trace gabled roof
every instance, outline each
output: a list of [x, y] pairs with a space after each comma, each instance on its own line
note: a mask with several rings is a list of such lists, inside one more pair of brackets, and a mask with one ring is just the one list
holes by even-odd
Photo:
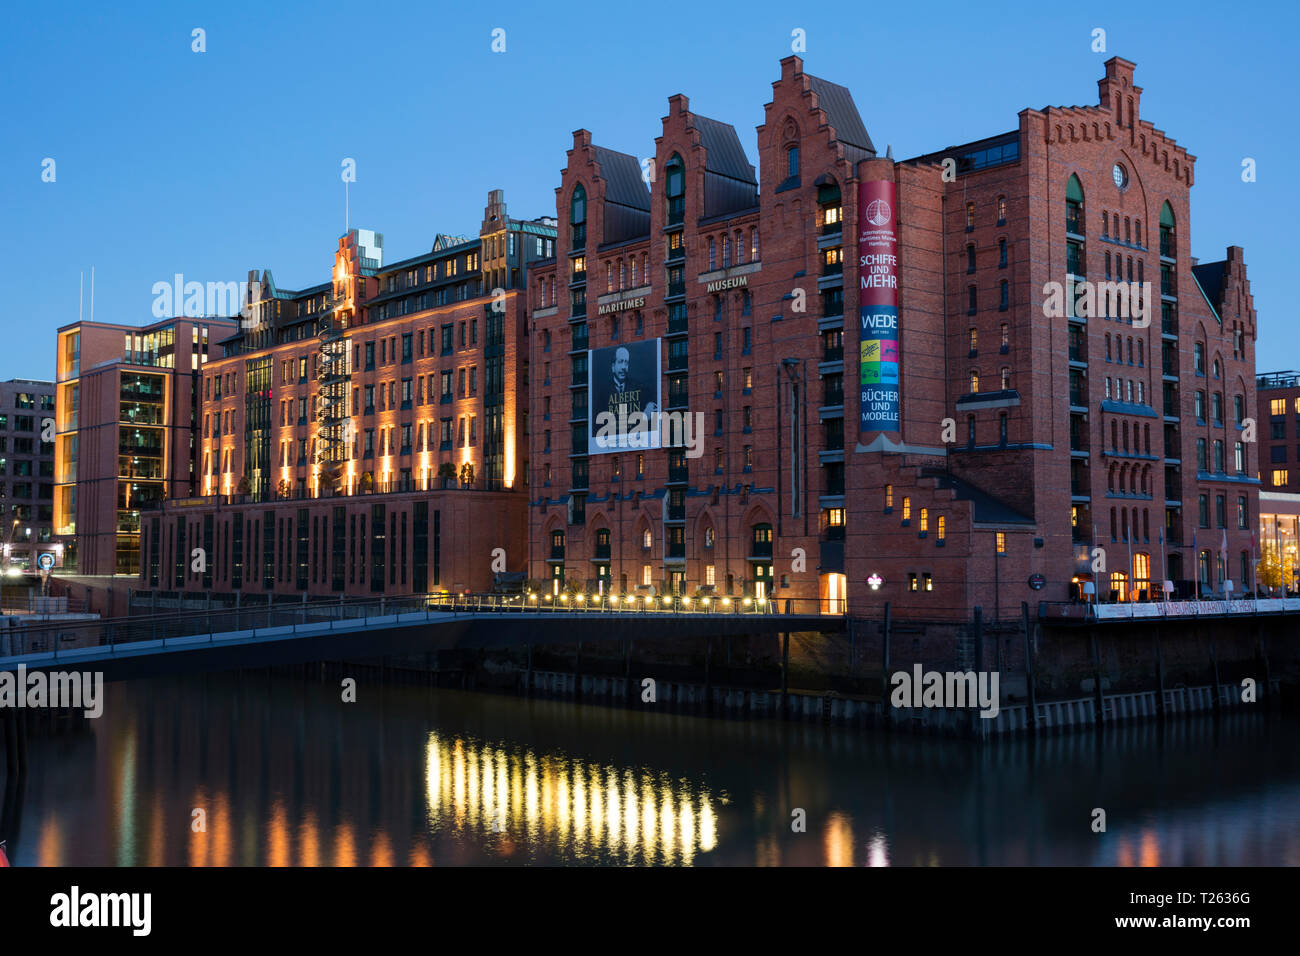
[[1223, 291], [1223, 282], [1227, 266], [1226, 259], [1216, 262], [1199, 264], [1192, 267], [1193, 276], [1200, 287], [1203, 294], [1218, 316], [1221, 310]]
[[838, 141], [865, 150], [875, 156], [875, 150], [850, 91], [844, 86], [805, 73], [812, 91], [817, 94], [819, 107], [826, 112], [829, 123], [835, 130]]
[[749, 162], [734, 126], [696, 114], [694, 118], [694, 125], [699, 133], [701, 145], [707, 150], [707, 170], [746, 183], [757, 184], [755, 169]]
[[641, 165], [635, 156], [598, 146], [593, 146], [603, 176], [607, 183], [605, 197], [606, 201], [648, 211], [650, 207], [650, 195], [643, 178]]

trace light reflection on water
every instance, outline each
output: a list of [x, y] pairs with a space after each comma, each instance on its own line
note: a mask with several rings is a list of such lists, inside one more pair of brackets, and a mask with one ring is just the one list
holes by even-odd
[[[934, 866], [939, 865], [1092, 864], [1113, 866], [1300, 864], [1300, 734], [1294, 719], [1255, 714], [989, 745], [831, 729], [814, 725], [726, 721], [447, 691], [362, 686], [361, 703], [341, 704], [333, 684], [234, 676], [109, 685], [105, 716], [68, 732], [32, 738], [21, 800], [8, 806], [19, 811], [17, 832], [7, 834], [14, 865], [364, 866], [493, 864]], [[1092, 809], [1107, 810], [1107, 832], [1091, 832]]]

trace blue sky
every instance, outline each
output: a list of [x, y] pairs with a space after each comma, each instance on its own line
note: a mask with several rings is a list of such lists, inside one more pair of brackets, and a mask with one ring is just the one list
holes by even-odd
[[[1296, 4], [1180, 4], [1176, 15], [1140, 4], [1046, 9], [1041, 3], [961, 5], [629, 4], [314, 4], [44, 4], [7, 23], [0, 45], [8, 114], [0, 163], [0, 260], [10, 304], [0, 317], [5, 344], [0, 377], [53, 378], [56, 327], [78, 319], [78, 285], [96, 267], [95, 318], [136, 325], [152, 321], [153, 284], [179, 274], [199, 282], [241, 280], [250, 268], [270, 268], [281, 288], [301, 288], [326, 279], [344, 222], [343, 157], [357, 160], [357, 182], [351, 186], [351, 224], [384, 233], [386, 262], [426, 252], [437, 232], [476, 234], [488, 190], [503, 187], [512, 216], [554, 214], [554, 188], [575, 128], [586, 127], [603, 146], [648, 156], [671, 94], [685, 92], [696, 112], [735, 124], [753, 162], [754, 134], [796, 27], [806, 31], [805, 69], [851, 88], [876, 147], [903, 158], [1012, 129], [1021, 108], [1095, 103], [1103, 60], [1114, 54], [1136, 62], [1144, 116], [1197, 156], [1191, 244], [1202, 262], [1222, 258], [1227, 244], [1243, 245], [1260, 319], [1258, 369], [1300, 368], [1300, 326], [1284, 299], [1290, 234], [1297, 212], [1294, 41], [1300, 22]], [[1241, 182], [1242, 158], [1257, 160], [1257, 182]], [[1092, 30], [1106, 29], [1106, 53], [1092, 53]], [[190, 50], [195, 27], [206, 30], [206, 53]], [[505, 29], [506, 52], [491, 52], [492, 30]], [[55, 159], [55, 183], [42, 182], [42, 161]]]

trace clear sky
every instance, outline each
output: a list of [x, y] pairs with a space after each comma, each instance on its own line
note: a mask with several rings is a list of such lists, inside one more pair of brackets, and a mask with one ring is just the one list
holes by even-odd
[[[386, 263], [429, 251], [436, 233], [476, 234], [489, 189], [503, 188], [511, 216], [555, 214], [554, 188], [575, 128], [587, 127], [602, 146], [649, 156], [670, 94], [687, 93], [694, 111], [735, 125], [753, 162], [756, 130], [796, 28], [806, 31], [805, 69], [850, 88], [876, 147], [903, 158], [1013, 129], [1021, 108], [1096, 103], [1103, 61], [1114, 54], [1136, 62], [1144, 116], [1197, 156], [1192, 202], [1192, 253], [1205, 261], [1221, 259], [1228, 244], [1243, 245], [1260, 321], [1258, 370], [1300, 369], [1300, 332], [1284, 289], [1296, 269], [1286, 264], [1298, 208], [1295, 40], [1300, 24], [1294, 0], [1237, 5], [1055, 4], [800, 4], [753, 1], [742, 4], [277, 3], [42, 3], [11, 12], [0, 37], [6, 112], [0, 162], [0, 275], [10, 303], [0, 315], [0, 377], [53, 378], [56, 327], [78, 319], [80, 276], [85, 273], [84, 317], [89, 318], [90, 272], [95, 267], [95, 319], [132, 324], [152, 322], [153, 285], [181, 272], [188, 281], [239, 281], [253, 268], [270, 268], [280, 288], [301, 288], [326, 280], [345, 220], [341, 161], [355, 158], [357, 180], [350, 188], [351, 225], [383, 232]], [[1256, 160], [1257, 182], [1241, 181], [1245, 157]], [[206, 30], [206, 52], [192, 52], [194, 28]], [[1106, 52], [1092, 52], [1094, 28], [1106, 30]], [[496, 27], [505, 30], [505, 53], [491, 50]], [[54, 159], [54, 182], [41, 181], [46, 158]]]

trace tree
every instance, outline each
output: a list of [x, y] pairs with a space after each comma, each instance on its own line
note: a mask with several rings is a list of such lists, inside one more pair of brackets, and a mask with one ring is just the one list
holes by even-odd
[[251, 489], [251, 483], [248, 477], [245, 475], [239, 479], [236, 490], [238, 495], [246, 495], [250, 493]]
[[474, 466], [468, 461], [462, 464], [460, 471], [460, 480], [462, 487], [470, 487], [474, 484], [475, 477]]
[[442, 462], [438, 468], [437, 475], [441, 482], [443, 488], [449, 487], [450, 483], [456, 481], [456, 469], [453, 463], [449, 462]]

